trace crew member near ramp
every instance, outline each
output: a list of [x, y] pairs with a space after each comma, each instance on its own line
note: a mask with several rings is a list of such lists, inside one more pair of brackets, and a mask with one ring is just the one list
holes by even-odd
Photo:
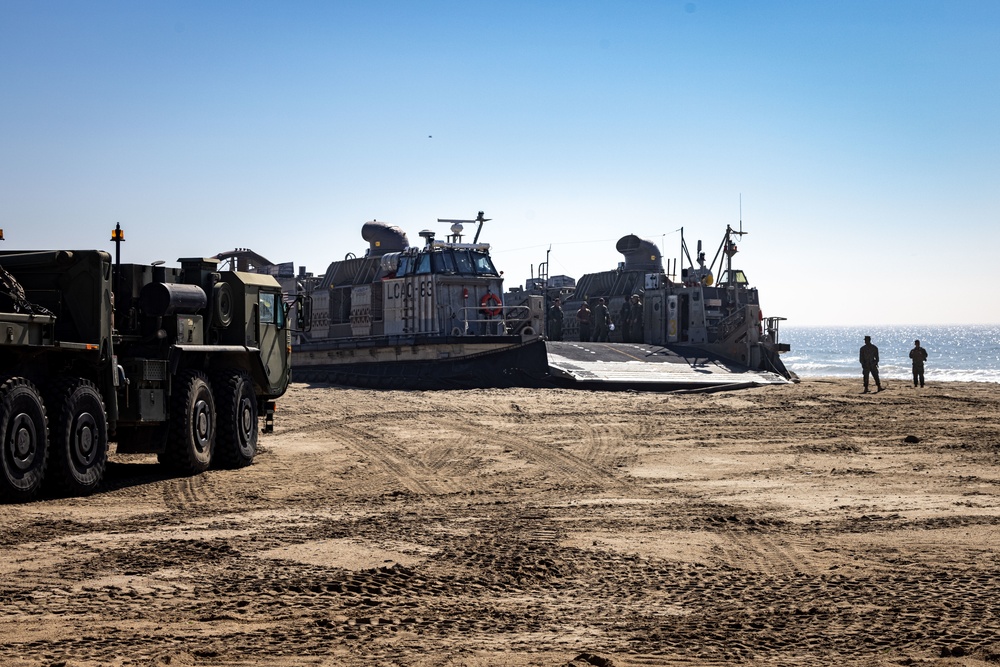
[[592, 313], [585, 299], [576, 314], [579, 327], [579, 338], [581, 342], [589, 342], [591, 337], [591, 325]]
[[547, 336], [549, 340], [558, 341], [562, 340], [563, 312], [560, 300], [557, 296], [554, 300], [547, 313]]
[[924, 387], [924, 364], [928, 356], [926, 349], [922, 347], [919, 340], [915, 340], [913, 349], [909, 352], [909, 356], [912, 361], [913, 385], [917, 387], [919, 381], [919, 387]]
[[632, 294], [631, 299], [628, 325], [629, 331], [629, 342], [643, 342], [644, 330], [643, 305], [638, 294]]
[[604, 298], [599, 298], [597, 304], [593, 309], [594, 329], [594, 342], [608, 342], [609, 338], [609, 326], [611, 323], [611, 316]]
[[878, 368], [879, 360], [878, 347], [871, 343], [871, 336], [864, 336], [865, 344], [860, 349], [859, 359], [861, 364], [863, 373], [864, 393], [869, 393], [869, 374], [873, 377], [877, 387], [877, 392], [882, 390], [879, 378]]
[[621, 333], [622, 342], [629, 342], [629, 333], [630, 303], [629, 299], [625, 299], [619, 312], [619, 321], [618, 325]]

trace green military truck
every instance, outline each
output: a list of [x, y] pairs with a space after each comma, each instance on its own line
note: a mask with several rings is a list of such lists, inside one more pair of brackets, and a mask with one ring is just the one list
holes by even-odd
[[285, 392], [290, 381], [290, 326], [279, 283], [272, 276], [219, 269], [218, 259], [180, 259], [180, 268], [113, 262], [109, 253], [100, 250], [0, 251], [0, 437], [2, 460], [0, 499], [18, 502], [32, 499], [42, 488], [59, 495], [82, 495], [97, 489], [104, 475], [110, 440], [119, 453], [158, 453], [159, 461], [181, 474], [196, 474], [212, 466], [234, 468], [250, 465], [256, 453], [261, 419], [267, 432], [273, 426], [274, 400]]

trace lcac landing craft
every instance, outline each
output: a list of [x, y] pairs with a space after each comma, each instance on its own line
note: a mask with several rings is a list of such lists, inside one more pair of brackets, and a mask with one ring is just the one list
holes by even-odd
[[[486, 221], [481, 211], [475, 220], [438, 219], [451, 227], [443, 242], [430, 229], [420, 232], [424, 244], [411, 248], [405, 233], [398, 227], [375, 221], [363, 224], [362, 237], [370, 246], [362, 258], [349, 253], [344, 260], [332, 262], [323, 276], [301, 286], [312, 295], [311, 330], [295, 341], [292, 357], [293, 377], [300, 381], [321, 381], [365, 387], [421, 389], [528, 386], [540, 384], [548, 374], [542, 330], [544, 313], [542, 296], [531, 296], [512, 309], [503, 304], [503, 281], [490, 256], [490, 245], [478, 240]], [[472, 243], [466, 242], [463, 232], [466, 224], [477, 224]]]
[[[746, 233], [728, 227], [712, 264], [707, 264], [699, 240], [696, 267], [681, 233], [681, 253], [688, 262], [677, 281], [676, 270], [666, 273], [660, 251], [653, 242], [630, 235], [621, 238], [615, 247], [625, 258], [616, 269], [582, 276], [576, 283], [563, 276], [548, 277], [547, 262], [540, 267], [540, 278], [506, 295], [508, 304], [521, 303], [538, 294], [545, 295], [548, 314], [556, 297], [561, 297], [562, 311], [557, 324], [550, 316], [546, 323], [549, 382], [563, 386], [598, 389], [631, 388], [655, 390], [725, 388], [784, 383], [795, 379], [778, 357], [790, 347], [778, 341], [781, 317], [763, 318], [757, 288], [751, 287], [744, 271], [733, 268], [732, 261], [737, 252], [736, 239]], [[594, 314], [601, 299], [609, 311], [613, 324], [606, 341], [580, 340], [577, 312], [585, 301]], [[715, 268], [723, 275], [715, 282]]]

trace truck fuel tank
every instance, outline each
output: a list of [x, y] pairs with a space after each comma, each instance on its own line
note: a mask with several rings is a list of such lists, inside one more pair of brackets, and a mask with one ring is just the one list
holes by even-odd
[[157, 282], [144, 285], [141, 290], [139, 298], [139, 307], [145, 315], [155, 317], [176, 314], [193, 314], [204, 309], [208, 302], [206, 293], [200, 286], [180, 283], [162, 283]]

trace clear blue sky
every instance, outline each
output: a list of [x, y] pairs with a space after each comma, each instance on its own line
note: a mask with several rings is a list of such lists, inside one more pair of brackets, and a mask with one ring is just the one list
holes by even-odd
[[440, 217], [474, 217], [479, 209], [493, 219], [483, 233], [509, 283], [522, 283], [551, 248], [551, 273], [574, 276], [617, 266], [616, 239], [631, 232], [659, 243], [668, 258], [677, 256], [680, 226], [691, 245], [703, 238], [711, 259], [728, 222], [747, 229], [735, 261], [761, 291], [763, 311], [805, 324], [1000, 323], [996, 262], [1000, 237], [1000, 3], [992, 0], [818, 1], [399, 1], [249, 2], [0, 0], [0, 224], [4, 249], [110, 247], [110, 231], [118, 221], [125, 229], [124, 261], [148, 262], [249, 247], [276, 262], [292, 261], [318, 274], [348, 252], [363, 253], [360, 224], [373, 218], [402, 226], [413, 242]]

